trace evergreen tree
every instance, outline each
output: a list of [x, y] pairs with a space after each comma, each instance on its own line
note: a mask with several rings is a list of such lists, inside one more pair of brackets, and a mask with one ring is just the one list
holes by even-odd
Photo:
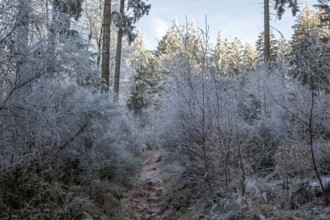
[[215, 51], [215, 63], [218, 74], [222, 74], [220, 75], [226, 74], [229, 68], [229, 62], [230, 56], [229, 58], [230, 49], [230, 45], [227, 39], [223, 40], [221, 38], [220, 31], [217, 36]]
[[124, 12], [125, 0], [120, 0], [119, 13], [114, 14], [117, 15], [116, 24], [118, 31], [117, 37], [116, 58], [115, 68], [114, 85], [114, 91], [115, 95], [114, 100], [118, 100], [119, 93], [121, 60], [122, 46], [122, 39], [125, 34], [128, 39], [129, 44], [136, 38], [136, 34], [133, 32], [134, 28], [133, 24], [134, 24], [144, 15], [149, 13], [151, 6], [150, 4], [146, 4], [143, 0], [129, 0], [127, 4], [127, 11], [133, 10], [133, 16], [127, 16]]
[[[114, 100], [117, 101], [119, 96], [119, 90], [120, 72], [121, 62], [122, 44], [122, 40], [124, 32], [124, 25], [122, 24], [120, 25], [118, 25], [117, 38], [116, 56], [115, 63], [115, 67], [114, 86]], [[120, 4], [119, 13], [120, 18], [124, 18], [124, 14], [125, 0], [120, 0]]]
[[239, 38], [235, 37], [233, 42], [231, 44], [229, 59], [229, 66], [228, 75], [232, 76], [236, 76], [240, 74], [242, 70], [243, 64], [243, 47], [241, 42]]
[[[277, 41], [273, 32], [270, 32], [270, 62], [274, 62], [277, 60], [278, 52], [278, 41]], [[265, 59], [264, 58], [264, 34], [262, 33], [260, 33], [257, 40], [256, 44], [256, 48], [258, 52], [258, 63], [262, 63]]]
[[105, 83], [105, 90], [109, 90], [110, 80], [110, 41], [111, 21], [111, 0], [104, 0], [103, 13], [103, 17], [102, 28], [103, 32], [102, 41], [102, 78], [104, 79]]
[[264, 0], [264, 30], [263, 34], [264, 54], [264, 59], [265, 63], [267, 63], [271, 61], [271, 51], [270, 34], [270, 17], [269, 6], [270, 0]]
[[193, 21], [191, 24], [187, 24], [185, 33], [183, 33], [184, 37], [183, 42], [184, 45], [183, 46], [184, 50], [180, 52], [184, 52], [186, 56], [197, 60], [195, 61], [200, 61], [200, 53], [202, 50], [203, 45], [202, 41], [198, 35], [198, 31], [195, 23]]
[[320, 32], [328, 32], [329, 29], [326, 27], [322, 27], [321, 22], [319, 15], [319, 13], [315, 12], [312, 7], [311, 4], [307, 4], [306, 6], [298, 18], [297, 23], [294, 27], [294, 33], [292, 37], [292, 43], [293, 51], [296, 52], [300, 52], [300, 53], [309, 46], [309, 41], [307, 40], [313, 38], [315, 34], [320, 36], [320, 38], [323, 33]]
[[218, 32], [216, 39], [216, 44], [214, 52], [214, 61], [217, 73], [219, 74], [221, 70], [220, 65], [221, 67], [221, 47], [223, 42], [222, 41], [220, 32]]
[[322, 23], [322, 25], [326, 25], [330, 26], [330, 0], [318, 0], [319, 4], [315, 5], [320, 9], [320, 19]]
[[[292, 63], [294, 68], [293, 71], [293, 75], [301, 80], [303, 84], [308, 84], [315, 89], [316, 85], [322, 82], [328, 84], [328, 80], [325, 71], [319, 72], [320, 68], [330, 60], [329, 51], [329, 46], [328, 39], [330, 32], [330, 27], [322, 25], [321, 17], [320, 16], [320, 12], [315, 12], [309, 3], [304, 9], [301, 14], [298, 18], [298, 22], [294, 27], [294, 32], [291, 43], [292, 49]], [[310, 70], [306, 72], [306, 68], [307, 62]], [[313, 73], [309, 72], [312, 71]]]
[[166, 93], [167, 88], [172, 86], [174, 81], [172, 72], [170, 71], [173, 61], [183, 57], [182, 55], [186, 54], [185, 50], [184, 39], [185, 38], [182, 30], [177, 23], [174, 23], [167, 31], [161, 40], [159, 41], [158, 46], [155, 52], [155, 70], [157, 78], [157, 85], [153, 87], [154, 93], [152, 98], [153, 105], [157, 106], [161, 102], [160, 98]]
[[[269, 10], [270, 0], [264, 0], [264, 24], [263, 41], [264, 47], [263, 51], [264, 55], [264, 62], [270, 62], [271, 60], [271, 43], [270, 18], [270, 14]], [[294, 15], [295, 16], [299, 9], [297, 0], [275, 0], [274, 3], [275, 3], [274, 7], [277, 12], [277, 16], [278, 16], [280, 20], [285, 11], [285, 7], [287, 7], [291, 8], [293, 16]]]
[[180, 29], [178, 25], [177, 24], [173, 24], [167, 31], [160, 41], [159, 40], [158, 46], [156, 50], [156, 56], [159, 57], [166, 55], [178, 53], [178, 52], [183, 45], [182, 39], [180, 35]]
[[257, 64], [258, 53], [256, 49], [249, 44], [247, 42], [244, 48], [243, 57], [243, 64], [244, 68], [248, 70], [249, 71], [254, 70]]
[[291, 8], [292, 14], [295, 16], [298, 11], [299, 11], [298, 2], [297, 0], [275, 0], [275, 4], [274, 8], [276, 9], [278, 17], [281, 18], [285, 11], [286, 6], [287, 7]]
[[184, 54], [187, 58], [190, 57], [198, 58], [198, 54], [201, 50], [203, 46], [202, 41], [198, 35], [198, 32], [195, 23], [188, 24], [182, 29], [175, 22], [168, 30], [163, 37], [159, 42], [156, 52], [156, 57], [160, 57], [165, 55], [174, 56], [178, 53]]
[[288, 42], [285, 38], [281, 36], [278, 41], [277, 43], [278, 47], [277, 46], [278, 51], [277, 58], [278, 60], [282, 60], [286, 59], [286, 58], [289, 54], [291, 50], [290, 42]]
[[71, 17], [77, 20], [80, 18], [82, 11], [82, 5], [84, 0], [53, 0], [53, 7], [57, 10], [63, 13], [67, 14]]
[[133, 84], [131, 88], [130, 97], [128, 101], [128, 108], [133, 109], [136, 113], [140, 113], [142, 109], [147, 108], [152, 104], [152, 96], [155, 92], [155, 87], [158, 82], [158, 78], [155, 72], [155, 60], [153, 56], [151, 51], [147, 50], [144, 45], [143, 35], [138, 35], [138, 36], [133, 43], [134, 58], [132, 59], [131, 64], [135, 71], [135, 75], [131, 78], [133, 82]]
[[[270, 15], [269, 8], [270, 0], [264, 0], [264, 23], [263, 42], [264, 46], [263, 53], [264, 62], [270, 62], [272, 61], [271, 56], [271, 41], [270, 20]], [[299, 10], [298, 5], [298, 1], [296, 0], [275, 0], [274, 3], [275, 3], [274, 8], [277, 12], [277, 16], [278, 16], [280, 20], [285, 11], [285, 7], [287, 7], [291, 8], [294, 17]]]

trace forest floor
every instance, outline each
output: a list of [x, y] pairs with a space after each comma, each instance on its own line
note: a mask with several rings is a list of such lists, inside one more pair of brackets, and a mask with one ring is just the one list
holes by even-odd
[[144, 165], [139, 175], [138, 182], [136, 186], [129, 196], [124, 205], [126, 210], [126, 218], [130, 220], [162, 220], [166, 219], [167, 212], [165, 208], [164, 204], [162, 204], [162, 196], [164, 195], [165, 191], [164, 185], [160, 173], [160, 169], [162, 162], [166, 156], [166, 151], [162, 149], [154, 150], [143, 152]]

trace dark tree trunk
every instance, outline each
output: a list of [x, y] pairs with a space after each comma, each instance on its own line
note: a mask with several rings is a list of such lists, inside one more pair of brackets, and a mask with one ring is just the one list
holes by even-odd
[[26, 82], [29, 77], [28, 64], [28, 53], [29, 53], [28, 49], [29, 21], [29, 15], [31, 0], [20, 0], [19, 2], [17, 30], [16, 39], [17, 45], [16, 47], [17, 61], [16, 65], [17, 69], [16, 77], [15, 86], [20, 86], [25, 80]]
[[265, 63], [268, 63], [270, 59], [270, 24], [269, 7], [269, 0], [264, 0], [264, 59]]
[[[118, 29], [117, 39], [116, 56], [115, 70], [114, 85], [114, 91], [115, 95], [114, 100], [116, 101], [118, 100], [119, 92], [120, 73], [121, 62], [121, 58], [122, 44], [123, 30], [121, 26]], [[120, 13], [122, 19], [124, 12], [124, 10], [125, 0], [120, 0]]]
[[59, 15], [57, 15], [58, 11], [53, 6], [52, 10], [52, 14], [51, 23], [48, 32], [48, 39], [47, 58], [47, 73], [52, 75], [55, 71], [55, 59], [56, 41], [56, 37], [57, 27], [56, 22], [57, 24], [57, 18], [55, 18]]
[[106, 90], [110, 89], [109, 88], [110, 82], [110, 35], [111, 15], [111, 0], [105, 0], [104, 3], [103, 23], [102, 26], [103, 33], [102, 56], [102, 77], [105, 81], [106, 85]]

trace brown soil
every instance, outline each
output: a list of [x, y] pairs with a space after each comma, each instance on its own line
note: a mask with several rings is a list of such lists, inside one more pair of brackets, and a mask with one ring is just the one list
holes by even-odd
[[159, 172], [162, 158], [165, 154], [162, 150], [158, 150], [151, 153], [145, 161], [144, 166], [139, 176], [139, 183], [136, 190], [132, 192], [128, 200], [128, 215], [130, 220], [164, 220], [166, 215], [166, 211], [163, 205], [162, 206], [161, 198], [164, 193], [163, 183], [160, 176]]

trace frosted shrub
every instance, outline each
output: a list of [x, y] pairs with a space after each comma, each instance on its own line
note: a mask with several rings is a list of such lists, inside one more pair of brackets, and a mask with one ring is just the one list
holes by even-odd
[[[112, 201], [114, 197], [118, 199], [121, 195], [114, 192], [117, 187], [124, 191], [139, 167], [139, 162], [133, 155], [136, 145], [136, 133], [132, 132], [132, 119], [123, 106], [118, 103], [114, 103], [110, 93], [101, 93], [102, 81], [97, 65], [91, 61], [90, 41], [83, 35], [85, 30], [70, 18], [78, 19], [83, 9], [81, 3], [67, 7], [70, 1], [63, 2], [63, 10], [54, 6], [58, 1], [40, 3], [40, 1], [5, 1], [1, 2], [0, 18], [3, 24], [0, 28], [0, 165], [0, 213], [15, 219], [64, 219], [100, 217], [104, 213], [110, 215], [118, 204]], [[98, 210], [106, 202], [112, 205], [110, 209]], [[108, 195], [98, 200], [103, 193]]]
[[[180, 160], [185, 170], [181, 175], [182, 182], [173, 191], [173, 204], [196, 202], [196, 197], [209, 196], [228, 198], [234, 195], [241, 199], [240, 203], [243, 208], [237, 211], [252, 216], [264, 215], [267, 210], [268, 195], [276, 202], [283, 199], [292, 200], [292, 185], [302, 180], [313, 177], [318, 169], [321, 153], [320, 149], [324, 147], [326, 142], [320, 142], [326, 138], [328, 117], [326, 95], [319, 91], [315, 94], [298, 81], [289, 77], [287, 63], [281, 63], [274, 67], [270, 67], [266, 65], [258, 67], [254, 73], [232, 77], [219, 76], [215, 74], [208, 45], [205, 43], [196, 47], [179, 49], [174, 59], [166, 61], [167, 71], [173, 81], [171, 88], [166, 90], [167, 100], [163, 101], [159, 120], [155, 125], [160, 131], [160, 141], [170, 149], [179, 148], [182, 153]], [[276, 180], [283, 186], [277, 196], [272, 186], [267, 186], [269, 179]], [[189, 188], [184, 195], [179, 193], [185, 188]], [[190, 56], [185, 53], [193, 48], [193, 52]], [[257, 183], [251, 188], [251, 182]], [[185, 42], [184, 33], [181, 40]], [[190, 193], [191, 188], [196, 194]], [[289, 203], [282, 207], [289, 207]], [[313, 156], [316, 161], [313, 165]]]
[[[239, 128], [240, 124], [238, 114], [239, 93], [240, 83], [232, 78], [220, 77], [213, 72], [212, 62], [209, 58], [210, 53], [210, 49], [206, 42], [202, 42], [205, 44], [198, 45], [188, 48], [182, 48], [176, 56], [176, 59], [166, 61], [170, 76], [173, 81], [172, 86], [167, 92], [168, 101], [164, 101], [162, 112], [162, 122], [157, 122], [163, 126], [163, 131], [160, 137], [168, 147], [180, 147], [183, 154], [182, 162], [186, 169], [184, 176], [189, 183], [190, 187], [194, 187], [201, 194], [207, 192], [221, 191], [221, 193], [227, 193], [238, 188], [244, 193], [244, 181], [246, 173], [242, 168], [248, 164], [248, 160], [244, 159], [243, 151], [244, 145], [240, 139], [242, 135]], [[234, 179], [239, 179], [238, 184], [233, 182]], [[185, 35], [182, 35], [182, 41], [185, 42]], [[186, 53], [193, 50], [190, 55]]]
[[[133, 157], [135, 137], [132, 136], [130, 120], [124, 109], [111, 101], [112, 99], [108, 94], [94, 94], [86, 89], [78, 87], [73, 83], [58, 83], [49, 79], [45, 79], [39, 84], [34, 84], [28, 93], [18, 95], [15, 101], [10, 99], [1, 109], [1, 119], [3, 127], [0, 133], [2, 141], [0, 145], [1, 151], [0, 185], [1, 205], [1, 212], [6, 210], [11, 213], [24, 209], [20, 217], [32, 216], [35, 208], [50, 205], [49, 212], [45, 212], [43, 216], [56, 217], [60, 212], [55, 211], [61, 209], [74, 195], [69, 192], [74, 192], [78, 195], [83, 192], [90, 193], [91, 185], [95, 179], [107, 180], [109, 184], [129, 186], [130, 177], [133, 177], [139, 168], [139, 161]], [[109, 200], [115, 194], [111, 191], [116, 187], [99, 189], [99, 192], [109, 193]], [[72, 200], [69, 206], [83, 208]], [[94, 206], [93, 201], [83, 197], [79, 201], [84, 200]], [[80, 211], [75, 209], [72, 213], [67, 213], [68, 217]], [[77, 185], [76, 189], [67, 188], [72, 185]], [[60, 199], [65, 194], [66, 199]]]

